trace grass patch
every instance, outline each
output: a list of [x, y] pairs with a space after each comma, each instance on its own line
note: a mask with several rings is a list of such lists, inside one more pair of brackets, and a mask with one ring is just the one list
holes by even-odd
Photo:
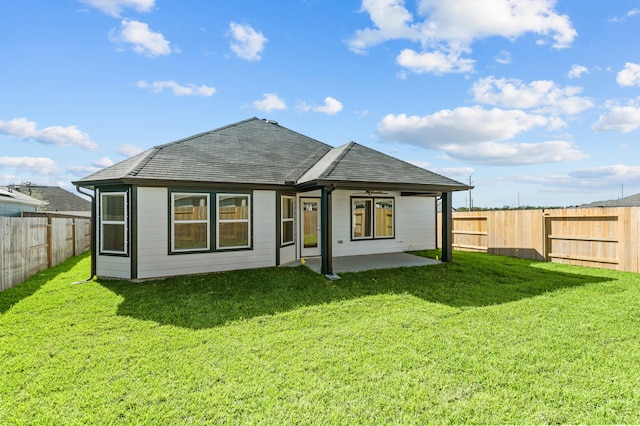
[[43, 272], [23, 284], [0, 293], [0, 423], [17, 424], [159, 423], [368, 424], [465, 423], [640, 423], [640, 286], [637, 274], [574, 267], [457, 251], [451, 264], [343, 274], [340, 281], [330, 281], [304, 267], [259, 269], [135, 283], [123, 281], [94, 281], [77, 286], [70, 283], [88, 277], [90, 258], [85, 255]]

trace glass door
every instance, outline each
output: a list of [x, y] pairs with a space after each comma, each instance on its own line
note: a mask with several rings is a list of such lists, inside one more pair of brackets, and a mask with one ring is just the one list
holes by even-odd
[[320, 256], [320, 199], [310, 198], [301, 198], [301, 224], [302, 230], [301, 234], [303, 239], [301, 246], [301, 256], [303, 257]]

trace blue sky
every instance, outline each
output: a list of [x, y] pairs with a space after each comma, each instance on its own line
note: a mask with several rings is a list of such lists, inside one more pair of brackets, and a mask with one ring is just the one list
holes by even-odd
[[[566, 206], [640, 193], [640, 0], [414, 0], [290, 0], [268, 1], [66, 0], [0, 0], [0, 185], [29, 181], [42, 185], [58, 185], [73, 191], [71, 181], [151, 147], [252, 117], [272, 119], [289, 128], [337, 147], [352, 140], [462, 182], [473, 181], [473, 206], [500, 207], [507, 205]], [[468, 193], [455, 194], [454, 207], [467, 207]]]

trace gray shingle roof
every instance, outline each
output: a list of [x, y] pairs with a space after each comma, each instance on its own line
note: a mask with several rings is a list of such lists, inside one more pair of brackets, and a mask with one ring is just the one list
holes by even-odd
[[640, 193], [615, 200], [598, 201], [582, 205], [580, 207], [588, 208], [595, 207], [640, 207]]
[[301, 183], [318, 181], [345, 182], [402, 183], [453, 187], [452, 190], [467, 189], [466, 185], [431, 172], [353, 142], [336, 148], [283, 127], [274, 122], [253, 118], [156, 147], [74, 182], [81, 186], [90, 186], [108, 181], [158, 180], [169, 181], [274, 185], [289, 185], [293, 182]]
[[274, 123], [254, 118], [150, 149], [136, 156], [74, 182], [79, 185], [107, 180], [122, 179], [150, 179], [231, 183], [250, 183], [284, 185], [286, 181], [294, 180], [332, 148], [328, 145], [285, 128]]
[[362, 182], [419, 185], [452, 186], [467, 189], [466, 185], [372, 149], [354, 142], [349, 143], [334, 149], [324, 157], [331, 160], [324, 165], [322, 160], [316, 164], [323, 167], [315, 167], [300, 180], [316, 180], [346, 182]]
[[71, 192], [56, 186], [45, 186], [29, 184], [22, 184], [16, 187], [16, 190], [23, 194], [28, 194], [36, 195], [46, 203], [42, 210], [51, 212], [58, 211], [91, 211], [91, 202]]

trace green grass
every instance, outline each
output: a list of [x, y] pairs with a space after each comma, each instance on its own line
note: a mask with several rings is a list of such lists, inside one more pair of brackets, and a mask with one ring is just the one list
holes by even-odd
[[96, 281], [73, 285], [89, 275], [89, 256], [80, 256], [35, 276], [22, 285], [0, 293], [0, 424], [386, 424], [463, 423], [467, 424], [640, 423], [640, 275], [535, 262], [481, 254], [456, 252], [451, 264], [347, 274], [333, 282], [302, 267], [261, 269], [134, 283], [119, 281]]

